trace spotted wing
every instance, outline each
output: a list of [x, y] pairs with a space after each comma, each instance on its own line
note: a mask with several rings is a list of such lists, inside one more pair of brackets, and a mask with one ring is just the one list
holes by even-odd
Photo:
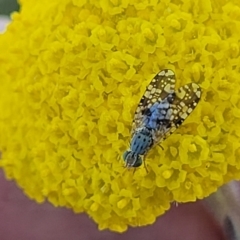
[[167, 109], [168, 113], [170, 113], [169, 116], [169, 120], [162, 121], [159, 121], [159, 125], [154, 132], [153, 136], [155, 144], [160, 143], [175, 131], [184, 121], [191, 113], [197, 105], [200, 99], [201, 95], [201, 90], [200, 86], [194, 83], [190, 83], [190, 84], [185, 85], [177, 90], [173, 93], [169, 94], [163, 101], [164, 102], [168, 102], [169, 104], [169, 109]]
[[152, 80], [148, 86], [144, 94], [141, 99], [135, 112], [132, 128], [132, 135], [135, 131], [135, 129], [143, 126], [147, 116], [146, 116], [149, 111], [149, 110], [155, 102], [160, 102], [164, 99], [170, 94], [174, 92], [175, 82], [175, 75], [173, 71], [169, 69], [165, 69], [161, 71], [152, 79]]

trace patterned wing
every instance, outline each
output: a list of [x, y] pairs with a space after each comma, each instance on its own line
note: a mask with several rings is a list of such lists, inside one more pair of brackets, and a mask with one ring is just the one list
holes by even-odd
[[[169, 94], [163, 101], [168, 103], [168, 107], [167, 112], [169, 117], [168, 120], [165, 119], [163, 122], [160, 118], [158, 128], [155, 129], [153, 134], [155, 144], [160, 143], [175, 131], [184, 121], [187, 118], [197, 105], [200, 99], [201, 95], [201, 90], [200, 86], [194, 83], [190, 83], [190, 84], [185, 85], [177, 90], [173, 93]], [[166, 112], [166, 109], [163, 110]], [[161, 112], [161, 108], [160, 111], [158, 112]]]
[[135, 112], [132, 128], [132, 135], [135, 131], [135, 129], [143, 126], [146, 118], [146, 116], [149, 111], [149, 110], [155, 102], [160, 102], [164, 99], [170, 94], [174, 92], [175, 82], [175, 75], [173, 71], [168, 69], [163, 69], [165, 70], [160, 71], [152, 80], [148, 86], [144, 94], [141, 99]]

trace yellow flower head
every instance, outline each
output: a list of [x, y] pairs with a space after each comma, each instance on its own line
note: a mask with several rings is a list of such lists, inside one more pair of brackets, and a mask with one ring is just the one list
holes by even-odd
[[[173, 201], [186, 202], [204, 198], [231, 179], [239, 179], [240, 157], [240, 54], [239, 49], [240, 9], [238, 0], [144, 0], [95, 0], [89, 1], [65, 0], [39, 1], [21, 0], [22, 6], [20, 13], [13, 14], [13, 20], [4, 34], [0, 38], [0, 77], [1, 81], [0, 118], [0, 148], [2, 155], [0, 163], [9, 179], [14, 179], [29, 197], [41, 203], [46, 199], [56, 206], [64, 206], [72, 209], [76, 212], [85, 212], [97, 222], [101, 230], [107, 228], [120, 232], [125, 231], [128, 226], [140, 226], [153, 223], [157, 217], [165, 212]], [[157, 146], [150, 151], [146, 159], [147, 170], [142, 166], [135, 171], [124, 168], [122, 154], [128, 147], [133, 114], [146, 87], [156, 73], [165, 68], [174, 69], [177, 79], [176, 88], [192, 82], [201, 86], [202, 94], [201, 100], [191, 115], [177, 131], [162, 143], [164, 150]]]

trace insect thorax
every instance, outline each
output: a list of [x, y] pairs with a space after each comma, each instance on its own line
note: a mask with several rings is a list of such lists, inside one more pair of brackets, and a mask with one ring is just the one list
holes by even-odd
[[148, 128], [144, 127], [142, 128], [137, 129], [133, 135], [130, 146], [131, 151], [135, 153], [135, 154], [142, 155], [146, 154], [148, 150], [152, 147], [153, 143], [153, 141], [152, 130]]
[[153, 143], [153, 141], [152, 130], [148, 128], [144, 127], [142, 128], [136, 129], [135, 133], [133, 134], [130, 146], [130, 150], [125, 151], [123, 155], [123, 158], [126, 164], [126, 167], [137, 167], [141, 166], [143, 161], [142, 156], [146, 154], [148, 150], [152, 147]]

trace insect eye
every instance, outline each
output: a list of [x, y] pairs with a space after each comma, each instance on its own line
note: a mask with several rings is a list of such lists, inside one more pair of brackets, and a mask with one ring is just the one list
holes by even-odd
[[124, 160], [125, 162], [127, 158], [130, 153], [130, 151], [125, 151], [122, 156]]
[[138, 167], [142, 165], [142, 160], [140, 156], [138, 156], [136, 161], [133, 166], [134, 167]]

